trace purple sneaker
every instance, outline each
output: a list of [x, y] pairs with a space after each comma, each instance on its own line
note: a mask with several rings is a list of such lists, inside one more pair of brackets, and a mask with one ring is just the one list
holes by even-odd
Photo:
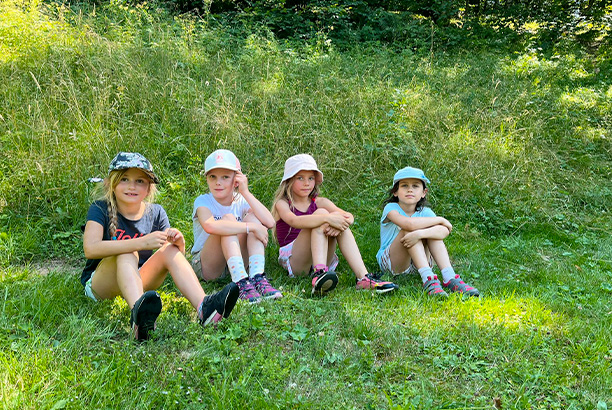
[[261, 301], [261, 296], [255, 288], [248, 278], [244, 278], [236, 283], [239, 289], [239, 298], [247, 301], [251, 303], [257, 303]]
[[278, 299], [283, 297], [282, 293], [278, 290], [272, 287], [266, 278], [264, 273], [256, 275], [249, 280], [253, 283], [256, 290], [263, 298], [270, 299]]

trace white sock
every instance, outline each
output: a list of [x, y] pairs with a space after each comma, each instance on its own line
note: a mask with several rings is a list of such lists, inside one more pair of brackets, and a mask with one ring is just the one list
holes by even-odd
[[231, 275], [232, 281], [236, 283], [243, 279], [248, 277], [244, 264], [243, 260], [241, 256], [234, 256], [227, 259], [227, 265], [229, 269]]
[[452, 266], [450, 266], [441, 270], [441, 275], [442, 273], [444, 283], [446, 283], [452, 279], [454, 279], [456, 275], [456, 274]]
[[256, 254], [249, 257], [249, 277], [252, 278], [256, 275], [264, 272], [265, 263], [265, 259], [264, 255], [260, 254]]
[[425, 267], [418, 269], [418, 271], [422, 279], [423, 283], [427, 282], [428, 280], [433, 279], [434, 274], [432, 269], [428, 266], [426, 267]]

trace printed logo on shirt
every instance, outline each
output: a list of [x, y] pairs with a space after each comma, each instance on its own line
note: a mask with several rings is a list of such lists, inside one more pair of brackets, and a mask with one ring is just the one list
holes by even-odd
[[[214, 220], [217, 221], [223, 218], [221, 217], [223, 216], [214, 216]], [[240, 217], [238, 217], [236, 218], [238, 222], [242, 222], [242, 218]]]
[[126, 236], [125, 231], [126, 230], [118, 229], [116, 231], [116, 236], [117, 240], [122, 240], [133, 239], [144, 236], [144, 234], [139, 233], [135, 233], [133, 236], [127, 235]]

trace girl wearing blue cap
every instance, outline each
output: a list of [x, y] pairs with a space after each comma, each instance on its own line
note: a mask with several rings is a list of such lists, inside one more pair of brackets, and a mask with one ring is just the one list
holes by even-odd
[[155, 289], [162, 285], [169, 271], [177, 287], [197, 311], [201, 325], [219, 322], [224, 317], [228, 317], [238, 298], [238, 289], [232, 283], [216, 294], [206, 296], [184, 254], [186, 241], [180, 231], [171, 227], [165, 210], [159, 205], [148, 202], [155, 196], [158, 180], [149, 161], [139, 153], [120, 152], [110, 163], [108, 176], [104, 181], [102, 197], [90, 206], [84, 231], [83, 246], [87, 261], [80, 280], [85, 288], [85, 294], [93, 300], [111, 299], [119, 295], [125, 299], [131, 309], [131, 324], [135, 339], [141, 341], [149, 339], [149, 332], [155, 329], [156, 320], [161, 311], [161, 299]]
[[[479, 296], [478, 290], [467, 284], [453, 270], [446, 247], [443, 241], [451, 232], [452, 226], [446, 218], [438, 217], [426, 204], [427, 186], [430, 182], [421, 169], [407, 167], [398, 171], [394, 176], [393, 185], [386, 200], [380, 223], [381, 246], [377, 254], [377, 259], [382, 270], [395, 275], [406, 274], [418, 271], [422, 279], [425, 292], [430, 296], [447, 297], [446, 291], [457, 292], [470, 296]], [[440, 269], [443, 277], [442, 284], [432, 270], [432, 257]]]
[[232, 279], [240, 288], [240, 298], [252, 302], [257, 302], [264, 298], [275, 299], [283, 297], [281, 292], [271, 286], [264, 272], [265, 262], [264, 256], [268, 238], [268, 229], [273, 227], [274, 221], [270, 212], [249, 190], [247, 177], [241, 171], [240, 163], [232, 151], [221, 149], [209, 155], [205, 161], [206, 181], [210, 192], [196, 198], [192, 212], [194, 240], [192, 265], [197, 275], [204, 280], [212, 280], [220, 278], [228, 269]]

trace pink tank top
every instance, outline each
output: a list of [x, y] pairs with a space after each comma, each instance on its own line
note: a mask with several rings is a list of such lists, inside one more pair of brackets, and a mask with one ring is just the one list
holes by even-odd
[[[279, 244], [282, 247], [294, 241], [300, 233], [301, 229], [293, 228], [287, 224], [284, 220], [280, 219], [276, 222], [276, 233]], [[316, 201], [315, 203], [316, 198], [312, 198], [312, 200], [307, 210], [303, 212], [290, 206], [292, 210], [296, 216], [309, 215], [313, 214], [317, 209]]]

